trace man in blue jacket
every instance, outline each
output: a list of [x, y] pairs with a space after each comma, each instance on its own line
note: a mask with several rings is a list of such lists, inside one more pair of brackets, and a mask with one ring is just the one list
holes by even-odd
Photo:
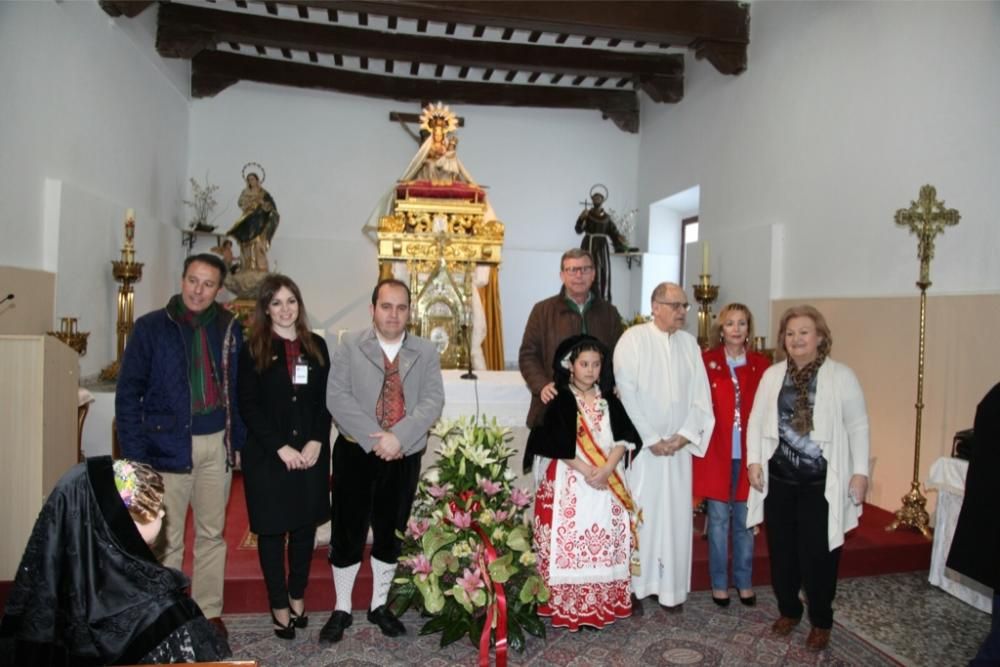
[[239, 452], [245, 439], [245, 428], [239, 416], [235, 389], [239, 351], [242, 344], [242, 329], [233, 316], [214, 301], [227, 272], [224, 264], [216, 255], [200, 254], [185, 259], [180, 293], [171, 297], [166, 306], [138, 318], [123, 357], [116, 392], [116, 420], [121, 452], [125, 458], [149, 464], [162, 475], [165, 487], [164, 501], [166, 546], [161, 560], [169, 567], [181, 569], [184, 556], [184, 532], [188, 506], [192, 508], [196, 525], [192, 596], [223, 636], [228, 635], [221, 619], [226, 551], [223, 532], [231, 482], [231, 468], [239, 463]]

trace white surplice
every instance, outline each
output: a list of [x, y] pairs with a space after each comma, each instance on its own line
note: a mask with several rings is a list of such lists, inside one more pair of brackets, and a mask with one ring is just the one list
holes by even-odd
[[[684, 602], [690, 589], [693, 540], [692, 503], [692, 456], [703, 456], [710, 440], [714, 422], [709, 383], [696, 339], [683, 330], [668, 335], [651, 322], [629, 328], [621, 337], [614, 351], [615, 377], [623, 403], [643, 442], [643, 447], [629, 469], [629, 480], [633, 496], [643, 515], [643, 521], [639, 528], [641, 575], [632, 578], [633, 591], [639, 599], [656, 594], [661, 605], [674, 606]], [[676, 434], [684, 436], [691, 442], [672, 456], [655, 456], [647, 447]]]

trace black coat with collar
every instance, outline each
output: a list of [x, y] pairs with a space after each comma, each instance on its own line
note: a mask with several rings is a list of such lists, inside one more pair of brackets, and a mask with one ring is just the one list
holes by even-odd
[[[293, 385], [287, 369], [284, 344], [271, 342], [272, 363], [262, 372], [257, 371], [248, 344], [241, 351], [238, 385], [240, 413], [247, 427], [247, 439], [241, 456], [250, 529], [257, 534], [280, 534], [306, 525], [324, 523], [329, 517], [330, 442], [331, 416], [326, 407], [325, 396], [330, 360], [325, 342], [317, 335], [310, 333], [322, 356], [322, 362], [308, 357], [308, 382], [303, 385]], [[300, 451], [311, 440], [319, 441], [323, 446], [317, 463], [307, 470], [288, 470], [276, 451], [286, 444]]]
[[[523, 463], [523, 470], [526, 474], [531, 470], [534, 457], [539, 456], [555, 459], [574, 459], [577, 454], [576, 432], [578, 408], [575, 396], [568, 385], [561, 385], [556, 396], [546, 407], [541, 425], [531, 429], [526, 446]], [[642, 441], [620, 400], [612, 391], [601, 393], [609, 407], [609, 416], [614, 442], [626, 441], [636, 444], [636, 449], [632, 456], [638, 453]]]

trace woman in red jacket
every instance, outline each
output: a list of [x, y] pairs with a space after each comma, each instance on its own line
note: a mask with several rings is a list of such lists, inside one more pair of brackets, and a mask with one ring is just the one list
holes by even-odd
[[757, 600], [751, 585], [753, 546], [753, 532], [746, 527], [747, 505], [749, 486], [746, 467], [746, 443], [745, 428], [761, 376], [771, 363], [767, 357], [749, 350], [748, 343], [754, 335], [753, 318], [747, 305], [732, 303], [723, 307], [712, 326], [709, 339], [715, 345], [703, 354], [712, 394], [715, 425], [705, 457], [693, 459], [694, 496], [707, 498], [708, 514], [709, 561], [713, 602], [723, 607], [729, 605], [728, 544], [731, 533], [733, 544], [733, 580], [742, 604], [753, 606]]

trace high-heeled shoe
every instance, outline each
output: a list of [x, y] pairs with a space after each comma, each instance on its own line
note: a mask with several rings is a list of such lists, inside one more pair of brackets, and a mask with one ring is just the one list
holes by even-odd
[[271, 615], [274, 626], [274, 632], [277, 637], [283, 639], [290, 640], [295, 638], [295, 626], [290, 614], [290, 619], [287, 625], [279, 623], [272, 609]]
[[304, 607], [301, 614], [296, 612], [290, 605], [289, 610], [290, 618], [289, 625], [300, 629], [307, 628], [309, 619], [305, 612]]

